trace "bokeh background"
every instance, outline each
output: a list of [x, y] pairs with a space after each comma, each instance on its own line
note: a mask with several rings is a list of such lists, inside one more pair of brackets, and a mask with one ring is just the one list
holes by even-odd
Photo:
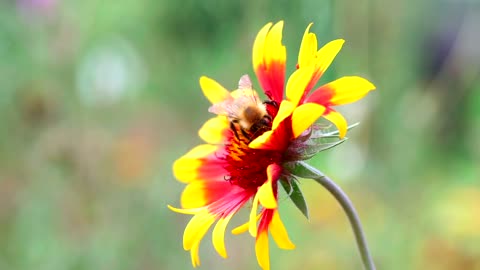
[[[288, 49], [288, 72], [294, 71], [300, 41], [306, 26], [310, 21], [321, 45], [337, 37], [348, 41], [321, 82], [326, 82], [344, 75], [362, 75], [376, 84], [377, 90], [358, 103], [340, 108], [350, 123], [361, 122], [361, 126], [351, 131], [347, 143], [318, 155], [310, 162], [337, 181], [351, 197], [359, 211], [378, 269], [449, 269], [480, 270], [480, 0], [397, 1], [389, 0], [213, 1], [126, 0], [122, 1], [5, 0], [0, 2], [0, 269], [75, 269], [191, 269], [189, 253], [182, 250], [182, 233], [190, 217], [167, 211], [166, 204], [178, 205], [183, 185], [173, 178], [171, 167], [174, 160], [200, 142], [196, 130], [211, 116], [207, 111], [209, 104], [200, 91], [197, 78], [205, 74], [233, 89], [243, 73], [252, 75], [251, 49], [256, 32], [267, 22], [285, 19], [284, 42]], [[282, 217], [297, 248], [293, 251], [280, 250], [271, 242], [271, 269], [362, 269], [360, 259], [347, 219], [336, 201], [320, 185], [302, 179], [301, 184], [310, 206], [311, 220], [307, 221], [283, 195], [281, 206]], [[257, 269], [253, 240], [249, 235], [232, 236], [227, 232], [228, 261], [215, 254], [208, 234], [201, 246], [202, 269]], [[245, 215], [241, 214], [230, 226], [244, 223]]]

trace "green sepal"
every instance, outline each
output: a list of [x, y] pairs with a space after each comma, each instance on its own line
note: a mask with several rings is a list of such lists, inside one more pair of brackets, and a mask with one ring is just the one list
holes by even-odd
[[297, 154], [297, 159], [300, 160], [307, 160], [311, 158], [321, 151], [324, 151], [330, 149], [339, 145], [346, 141], [349, 138], [346, 138], [332, 142], [326, 142], [326, 138], [329, 138], [327, 137], [320, 137], [322, 138], [317, 138], [309, 140], [308, 143], [305, 143], [301, 152]]
[[309, 219], [309, 212], [307, 203], [301, 190], [298, 185], [297, 180], [293, 177], [283, 177], [279, 180], [282, 185], [282, 186], [294, 204], [307, 219], [308, 221]]
[[317, 170], [312, 170], [312, 167], [306, 163], [302, 162], [289, 162], [284, 164], [284, 168], [291, 174], [298, 177], [312, 179], [316, 179], [324, 177], [324, 174]]
[[[339, 135], [339, 130], [332, 130], [334, 131], [326, 132], [322, 132], [320, 136], [325, 138], [330, 137], [338, 137]], [[358, 122], [353, 124], [347, 127], [347, 131], [348, 131], [358, 126], [359, 126], [360, 123]]]
[[[297, 140], [293, 141], [289, 151], [284, 157], [286, 161], [300, 161], [307, 160], [311, 158], [317, 154], [322, 151], [328, 150], [341, 144], [347, 140], [347, 137], [340, 139], [338, 130], [328, 132], [324, 132], [326, 128], [322, 128], [317, 126], [296, 139]], [[354, 128], [360, 124], [358, 122], [347, 127], [347, 130]]]

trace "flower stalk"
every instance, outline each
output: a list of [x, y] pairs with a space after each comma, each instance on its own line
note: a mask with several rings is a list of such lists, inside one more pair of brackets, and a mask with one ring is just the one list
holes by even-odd
[[369, 250], [364, 232], [357, 212], [351, 201], [344, 191], [331, 179], [314, 167], [302, 161], [300, 161], [289, 164], [290, 168], [289, 169], [291, 173], [299, 177], [312, 179], [319, 183], [329, 191], [340, 204], [345, 212], [348, 218], [354, 234], [364, 267], [367, 270], [376, 270], [375, 265]]

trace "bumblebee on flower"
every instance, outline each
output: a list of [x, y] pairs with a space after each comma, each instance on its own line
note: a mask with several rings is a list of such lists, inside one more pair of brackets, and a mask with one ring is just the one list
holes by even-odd
[[199, 131], [199, 135], [206, 143], [194, 148], [175, 162], [173, 167], [174, 175], [178, 180], [187, 184], [181, 196], [181, 208], [168, 207], [174, 212], [194, 215], [184, 230], [183, 248], [190, 251], [193, 267], [200, 265], [198, 251], [201, 240], [212, 225], [216, 222], [212, 235], [213, 245], [218, 254], [226, 258], [227, 254], [224, 241], [226, 227], [233, 215], [246, 204], [252, 201], [248, 222], [232, 230], [234, 234], [246, 232], [256, 238], [255, 249], [258, 262], [263, 269], [270, 269], [268, 236], [269, 232], [278, 246], [283, 249], [293, 249], [294, 247], [280, 218], [278, 206], [278, 182], [289, 185], [294, 183], [294, 173], [285, 165], [312, 157], [312, 151], [306, 156], [303, 150], [307, 148], [320, 149], [316, 140], [322, 133], [315, 127], [315, 123], [321, 116], [336, 125], [340, 139], [346, 135], [347, 122], [341, 114], [334, 110], [333, 106], [346, 104], [359, 100], [376, 87], [367, 80], [357, 76], [343, 77], [314, 89], [315, 85], [342, 47], [344, 40], [333, 40], [318, 50], [316, 35], [309, 32], [311, 23], [307, 28], [303, 37], [298, 58], [297, 70], [289, 77], [285, 87], [286, 50], [281, 41], [283, 25], [281, 21], [273, 25], [268, 23], [258, 33], [253, 46], [253, 67], [261, 88], [269, 99], [261, 102], [248, 75], [244, 75], [240, 79], [237, 90], [230, 92], [214, 80], [207, 77], [200, 77], [201, 90], [212, 104], [209, 111], [218, 115], [207, 121]]

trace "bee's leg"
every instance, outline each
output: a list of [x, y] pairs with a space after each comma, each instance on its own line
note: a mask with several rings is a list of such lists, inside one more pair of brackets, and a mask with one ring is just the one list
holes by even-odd
[[[258, 129], [253, 133], [252, 138], [254, 138], [258, 136], [260, 134], [264, 132], [268, 131], [268, 129], [264, 127], [262, 127]], [[250, 140], [251, 142], [251, 139]]]
[[249, 140], [247, 141], [251, 141], [251, 137], [249, 135], [244, 129], [240, 129], [243, 136]]
[[267, 114], [267, 115], [264, 116], [264, 119], [265, 117], [268, 121], [268, 123], [271, 123], [273, 119], [272, 118], [271, 116]]
[[263, 104], [267, 104], [275, 107], [278, 108], [279, 106], [277, 102], [272, 100], [267, 100], [263, 102]]
[[231, 121], [230, 124], [230, 128], [234, 133], [235, 136], [237, 140], [240, 140], [239, 136], [237, 132], [236, 126], [235, 126], [233, 121]]

